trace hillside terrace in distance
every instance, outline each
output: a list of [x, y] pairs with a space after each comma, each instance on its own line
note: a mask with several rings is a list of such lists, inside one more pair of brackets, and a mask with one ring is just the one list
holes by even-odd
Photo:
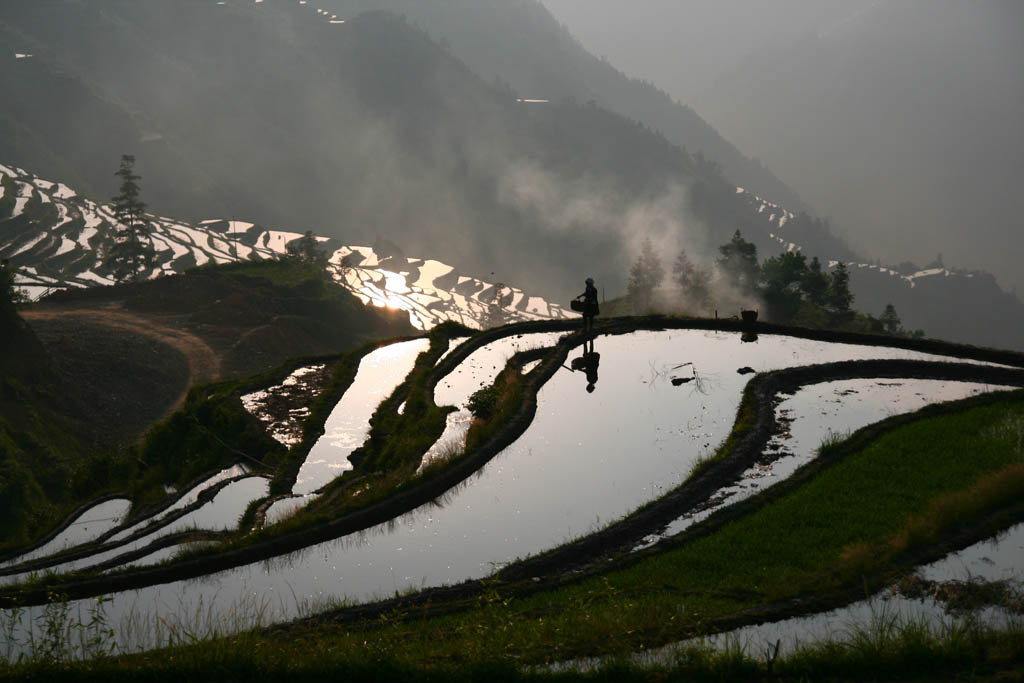
[[[41, 179], [21, 169], [0, 165], [0, 215], [10, 212], [0, 223], [0, 258], [9, 259], [17, 269], [16, 285], [32, 299], [39, 299], [56, 290], [115, 284], [111, 271], [99, 255], [112, 243], [116, 220], [112, 206], [86, 199], [64, 184]], [[459, 273], [456, 268], [439, 261], [404, 257], [392, 244], [382, 248], [385, 254], [365, 246], [342, 246], [330, 238], [316, 237], [319, 247], [329, 253], [329, 267], [335, 280], [366, 304], [407, 310], [412, 325], [424, 330], [450, 319], [475, 329], [514, 321], [569, 318], [563, 307], [504, 283], [491, 283]], [[210, 219], [195, 225], [165, 217], [147, 216], [157, 263], [143, 276], [148, 279], [181, 272], [190, 267], [252, 259], [275, 259], [287, 253], [288, 244], [302, 237], [300, 233], [270, 229], [244, 221]]]

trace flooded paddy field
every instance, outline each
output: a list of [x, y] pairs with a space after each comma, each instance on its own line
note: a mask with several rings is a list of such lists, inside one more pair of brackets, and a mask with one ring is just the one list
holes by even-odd
[[780, 431], [771, 438], [760, 461], [743, 473], [740, 481], [719, 490], [704, 505], [669, 524], [662, 533], [648, 536], [643, 547], [681, 532], [707, 517], [721, 506], [738, 502], [787, 478], [799, 467], [813, 459], [822, 443], [845, 437], [856, 430], [895, 415], [912, 412], [932, 403], [952, 401], [994, 391], [1012, 390], [1017, 387], [964, 382], [913, 379], [893, 380], [851, 379], [804, 386], [794, 394], [783, 397], [775, 409]]
[[[555, 345], [564, 333], [534, 333], [501, 338], [476, 349], [452, 371], [439, 380], [434, 390], [434, 401], [437, 406], [452, 406], [457, 409], [447, 415], [445, 430], [432, 447], [424, 454], [420, 470], [440, 457], [463, 450], [467, 433], [473, 417], [468, 408], [468, 402], [473, 393], [492, 384], [513, 354], [529, 350]], [[456, 349], [455, 342], [438, 362]]]
[[[914, 625], [924, 625], [937, 632], [970, 622], [982, 627], [1001, 628], [1024, 625], [1024, 524], [1018, 524], [994, 538], [981, 541], [939, 560], [917, 568], [911, 575], [867, 599], [825, 612], [754, 625], [656, 649], [635, 657], [635, 663], [646, 665], [670, 663], [687, 647], [699, 644], [722, 649], [738, 647], [749, 653], [760, 653], [778, 646], [780, 655], [791, 653], [803, 646], [832, 642], [850, 642], [868, 633]], [[602, 662], [598, 659], [568, 663], [564, 668], [591, 669]]]
[[287, 376], [280, 384], [241, 396], [241, 400], [245, 409], [263, 422], [270, 436], [287, 447], [299, 443], [303, 421], [309, 414], [308, 404], [311, 396], [315, 396], [323, 388], [329, 377], [328, 367], [322, 363], [300, 367]]
[[[235, 529], [242, 514], [250, 502], [266, 496], [268, 491], [268, 481], [265, 477], [249, 476], [239, 476], [224, 480], [208, 502], [199, 505], [195, 499], [188, 505], [175, 504], [172, 509], [184, 511], [186, 507], [192, 508], [175, 517], [168, 512], [155, 520], [147, 520], [114, 535], [101, 544], [90, 548], [91, 552], [84, 552], [73, 559], [46, 566], [38, 570], [31, 570], [0, 577], [0, 583], [9, 584], [28, 579], [41, 572], [73, 572], [109, 564], [124, 555], [135, 554], [163, 538], [186, 531], [226, 531]], [[17, 558], [16, 563], [29, 561], [23, 557]], [[204, 490], [214, 487], [215, 483], [206, 486]], [[161, 558], [171, 555], [162, 552]], [[139, 564], [135, 559], [131, 564]]]
[[114, 498], [91, 506], [76, 516], [59, 532], [53, 538], [36, 549], [3, 563], [5, 565], [24, 562], [48, 556], [67, 549], [96, 540], [119, 525], [125, 518], [130, 508], [130, 501], [123, 498]]
[[369, 430], [369, 419], [381, 401], [389, 396], [411, 370], [418, 354], [429, 349], [429, 339], [420, 339], [382, 347], [364, 356], [360, 363], [355, 379], [327, 419], [324, 434], [311, 449], [297, 476], [292, 492], [298, 496], [312, 493], [352, 467], [348, 457], [365, 439]]
[[[756, 343], [744, 343], [736, 333], [670, 329], [596, 338], [592, 353], [600, 356], [589, 368], [573, 361], [585, 353], [579, 346], [539, 391], [535, 418], [523, 434], [471, 477], [439, 499], [378, 526], [297, 552], [191, 580], [114, 593], [106, 607], [111, 623], [157, 620], [184, 623], [200, 612], [206, 615], [204, 627], [229, 630], [240, 611], [250, 610], [259, 623], [278, 623], [335, 602], [359, 603], [417, 589], [486, 577], [505, 564], [555, 547], [625, 515], [682, 483], [699, 461], [713, 453], [731, 431], [742, 393], [751, 374], [814, 363], [869, 359], [951, 360], [942, 356], [886, 347], [831, 343], [777, 335], [761, 335]], [[963, 397], [996, 387], [953, 382], [853, 380], [809, 386], [779, 404], [779, 414], [792, 416], [788, 440], [773, 442], [771, 450], [792, 452], [795, 461], [774, 457], [772, 475], [782, 478], [832, 433], [847, 432], [897, 412], [911, 411], [926, 403]], [[358, 412], [361, 425], [404, 377], [428, 342], [420, 340], [379, 349], [361, 370], [328, 421], [325, 434], [310, 453], [293, 492], [306, 496], [347, 469], [347, 454], [364, 439], [346, 426]], [[561, 333], [506, 338], [474, 352], [435, 387], [435, 402], [463, 408], [468, 394], [491, 381], [513, 352], [558, 343]], [[239, 508], [227, 505], [221, 511], [207, 503], [202, 525], [237, 524]], [[134, 629], [124, 649], [154, 647], [158, 642]], [[174, 548], [156, 550], [133, 565], [161, 561], [175, 554]], [[278, 520], [300, 503], [287, 498], [270, 517]], [[250, 483], [249, 501], [267, 493]], [[26, 626], [41, 608], [28, 608]], [[198, 510], [190, 520], [198, 527]]]

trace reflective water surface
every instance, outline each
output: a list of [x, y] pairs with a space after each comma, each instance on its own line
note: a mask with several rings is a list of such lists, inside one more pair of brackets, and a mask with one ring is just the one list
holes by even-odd
[[412, 369], [417, 355], [429, 348], [429, 339], [419, 339], [390, 345], [377, 349], [362, 358], [355, 379], [332, 411], [325, 424], [325, 432], [310, 451], [299, 472], [292, 493], [303, 495], [314, 492], [353, 467], [348, 459], [349, 455], [364, 442], [369, 430], [369, 420], [379, 403], [390, 395]]
[[277, 500], [268, 507], [265, 514], [265, 524], [268, 525], [276, 523], [284, 519], [311, 502], [318, 497], [318, 494], [309, 494], [302, 496], [290, 496]]
[[[249, 503], [266, 496], [269, 489], [269, 480], [263, 477], [245, 477], [232, 482], [223, 487], [210, 502], [162, 527], [144, 535], [128, 543], [54, 566], [45, 571], [71, 572], [95, 566], [129, 552], [141, 549], [158, 539], [171, 534], [194, 529], [212, 531], [234, 529]], [[27, 578], [31, 572], [0, 578], [0, 582], [9, 583]]]
[[[460, 452], [464, 446], [466, 434], [472, 421], [472, 415], [466, 406], [473, 392], [492, 384], [507, 362], [515, 353], [555, 345], [564, 333], [535, 333], [503, 338], [482, 346], [469, 355], [458, 367], [439, 381], [434, 389], [434, 401], [437, 406], [454, 406], [459, 409], [447, 415], [445, 430], [432, 447], [424, 454], [420, 470], [439, 457], [454, 452]], [[448, 352], [454, 351], [454, 345]]]
[[143, 519], [112, 536], [109, 541], [113, 542], [126, 538], [155, 521], [162, 519], [171, 513], [176, 512], [195, 503], [202, 492], [223, 481], [243, 476], [249, 471], [244, 465], [237, 464], [226, 468], [194, 486], [171, 505], [164, 510], [150, 517]]
[[264, 425], [271, 437], [286, 446], [290, 446], [300, 441], [302, 421], [309, 415], [309, 407], [300, 407], [291, 409], [286, 420], [278, 421], [268, 405], [274, 402], [286, 401], [296, 393], [305, 395], [309, 380], [326, 368], [322, 363], [296, 369], [278, 385], [240, 396], [240, 400], [247, 411], [259, 419]]
[[[584, 370], [576, 361], [583, 349], [574, 350], [567, 365], [540, 390], [536, 418], [525, 433], [481, 470], [437, 504], [426, 505], [398, 519], [355, 535], [314, 546], [295, 554], [188, 581], [114, 595], [109, 609], [113, 624], [123, 617], [172, 620], [201, 608], [212, 619], [237, 615], [243, 606], [258, 606], [259, 621], [285, 621], [311, 606], [335, 599], [362, 601], [411, 588], [444, 584], [485, 576], [505, 562], [551, 548], [624, 515], [684, 480], [697, 458], [714, 450], [731, 428], [743, 386], [750, 377], [736, 371], [747, 366], [761, 371], [815, 362], [878, 358], [936, 359], [928, 355], [903, 350], [827, 343], [770, 335], [744, 345], [736, 334], [695, 331], [640, 332], [595, 340], [600, 366]], [[825, 434], [806, 436], [807, 443], [817, 444]], [[828, 427], [845, 431], [851, 427], [839, 421]], [[138, 642], [133, 647], [153, 646], [152, 642]]]
[[688, 513], [670, 524], [661, 535], [648, 537], [644, 545], [680, 532], [708, 516], [723, 504], [731, 504], [748, 497], [790, 476], [795, 470], [815, 457], [824, 439], [844, 437], [861, 428], [897, 414], [913, 412], [928, 404], [956, 400], [983, 393], [1017, 388], [974, 383], [910, 379], [856, 379], [821, 383], [803, 387], [793, 395], [786, 396], [776, 407], [776, 417], [789, 426], [787, 430], [772, 437], [765, 450], [774, 457], [768, 462], [756, 465], [745, 472], [738, 483], [719, 489], [705, 509]]
[[120, 524], [130, 509], [131, 504], [128, 499], [117, 498], [100, 503], [84, 511], [53, 539], [37, 549], [19, 556], [2, 564], [6, 565], [23, 562], [49, 555], [71, 547], [93, 541], [104, 533]]

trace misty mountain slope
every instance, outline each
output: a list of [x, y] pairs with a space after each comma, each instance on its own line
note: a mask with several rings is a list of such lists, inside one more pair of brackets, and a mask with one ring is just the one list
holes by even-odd
[[[668, 260], [681, 247], [708, 263], [737, 228], [767, 256], [779, 248], [764, 217], [714, 163], [675, 147], [660, 133], [594, 104], [567, 99], [535, 104], [520, 102], [507, 87], [488, 84], [425, 35], [391, 13], [371, 12], [336, 24], [313, 7], [281, 2], [216, 4], [186, 0], [170, 6], [157, 0], [37, 3], [18, 0], [0, 5], [1, 31], [32, 59], [0, 59], [5, 79], [32, 62], [51, 75], [52, 88], [24, 90], [22, 109], [39, 111], [63, 101], [57, 75], [65, 75], [83, 95], [81, 109], [62, 117], [15, 116], [15, 124], [41, 141], [108, 129], [91, 119], [114, 107], [131, 124], [111, 129], [109, 157], [79, 147], [58, 145], [28, 162], [9, 138], [0, 138], [0, 148], [19, 153], [3, 161], [64, 182], [63, 167], [87, 177], [92, 198], [113, 195], [114, 172], [120, 153], [136, 153], [144, 198], [156, 214], [175, 216], [192, 225], [209, 216], [237, 218], [300, 232], [310, 228], [343, 244], [371, 244], [386, 236], [408, 253], [442, 259], [478, 281], [501, 281], [561, 301], [580, 292], [582, 278], [593, 275], [612, 297], [624, 289], [627, 271], [642, 238], [651, 237]], [[854, 256], [820, 221], [798, 212], [785, 227], [808, 255], [848, 260]], [[48, 215], [42, 197], [22, 196], [17, 185], [0, 201]], [[969, 341], [1002, 345], [1000, 330], [964, 328]], [[73, 249], [50, 257], [95, 259]], [[934, 335], [936, 327], [926, 321], [918, 324]], [[12, 229], [28, 220], [16, 215]]]
[[[1019, 230], [1024, 201], [1013, 187], [1024, 179], [1024, 135], [1019, 124], [1024, 113], [1024, 48], [1020, 40], [1024, 8], [1007, 2], [919, 2], [885, 3], [825, 33], [806, 37], [806, 42], [758, 56], [716, 90], [723, 123], [730, 129], [740, 129], [739, 111], [756, 103], [774, 134], [758, 139], [763, 156], [801, 187], [815, 205], [830, 212], [850, 233], [850, 238], [861, 251], [890, 259], [928, 260], [940, 252], [962, 264], [990, 269], [1008, 284], [1021, 286]], [[771, 88], [758, 78], [769, 72], [792, 74], [793, 79], [773, 79]], [[840, 160], [818, 166], [815, 160]]]
[[571, 27], [562, 26], [538, 0], [372, 0], [323, 0], [317, 4], [347, 19], [371, 9], [386, 9], [399, 12], [451, 48], [452, 52], [487, 80], [508, 84], [523, 98], [558, 100], [569, 97], [582, 102], [591, 101], [662, 132], [671, 142], [717, 162], [731, 180], [767, 196], [773, 196], [795, 209], [805, 208], [798, 195], [758, 162], [745, 156], [690, 107], [677, 102], [650, 82], [628, 77], [611, 64], [590, 54], [571, 34]]
[[[332, 253], [330, 261], [334, 279], [365, 304], [406, 310], [412, 323], [422, 329], [451, 319], [473, 327], [485, 327], [510, 321], [565, 317], [567, 312], [535, 291], [526, 292], [516, 286], [473, 278], [438, 260], [408, 257], [396, 245], [381, 240], [372, 246], [339, 246], [333, 239], [316, 238], [322, 250]], [[114, 282], [101, 256], [111, 243], [114, 220], [110, 207], [80, 196], [70, 187], [33, 176], [24, 170], [0, 165], [0, 257], [9, 258], [18, 271], [18, 285], [34, 298], [60, 288], [90, 287]], [[933, 337], [1008, 348], [1024, 348], [1024, 307], [1016, 298], [1002, 291], [991, 275], [937, 266], [921, 270], [909, 264], [891, 267], [863, 262], [842, 249], [821, 256], [830, 269], [840, 258], [849, 264], [856, 309], [879, 315], [887, 303], [894, 303], [907, 328], [923, 328]], [[157, 261], [148, 278], [183, 272], [195, 265], [275, 258], [302, 237], [298, 233], [268, 229], [243, 221], [209, 220], [196, 224], [150, 216]], [[733, 199], [735, 225], [741, 225], [762, 258], [793, 250], [819, 255], [802, 247], [822, 232], [822, 222], [803, 213], [797, 214], [741, 188], [714, 187], [699, 194], [711, 201], [726, 191]], [[598, 121], [608, 113], [594, 109]]]
[[[16, 73], [28, 61], [49, 72], [55, 92], [25, 88], [25, 111], [42, 111], [63, 98], [56, 75], [63, 74], [89, 99], [66, 117], [18, 116], [15, 122], [39, 141], [94, 129], [110, 156], [76, 146], [55, 144], [42, 155], [0, 139], [0, 157], [53, 179], [65, 180], [62, 169], [73, 168], [94, 197], [114, 193], [112, 169], [121, 153], [136, 153], [145, 199], [155, 211], [195, 222], [213, 214], [315, 231], [351, 243], [371, 243], [380, 235], [397, 241], [411, 253], [430, 253], [444, 243], [445, 259], [467, 270], [510, 282], [531, 282], [551, 295], [572, 296], [587, 273], [601, 279], [613, 292], [622, 289], [633, 249], [646, 233], [669, 246], [695, 242], [705, 252], [734, 230], [733, 216], [742, 212], [717, 168], [694, 161], [654, 131], [595, 106], [566, 100], [545, 104], [523, 104], [506, 88], [487, 84], [463, 64], [395, 15], [372, 11], [338, 25], [312, 7], [283, 2], [214, 4], [192, 0], [176, 3], [111, 1], [100, 6], [63, 0], [43, 4], [20, 0], [0, 6], [2, 33], [35, 56], [28, 60], [0, 60], [0, 69]], [[107, 107], [115, 107], [126, 124], [106, 133]]]
[[[910, 0], [849, 2], [788, 0], [758, 6], [736, 1], [679, 3], [657, 0], [645, 3], [646, 12], [618, 6], [598, 20], [590, 3], [579, 0], [547, 0], [559, 17], [570, 25], [593, 51], [607, 50], [616, 62], [652, 79], [678, 98], [688, 97], [706, 118], [747, 153], [758, 156], [821, 214], [832, 217], [835, 228], [858, 252], [890, 262], [933, 260], [941, 252], [947, 262], [993, 271], [1006, 288], [1024, 287], [1019, 236], [1024, 200], [1016, 188], [1024, 178], [1024, 80], [1019, 76], [1024, 66], [1024, 4], [1010, 0], [983, 0], [976, 2]], [[709, 65], [709, 69], [672, 77], [694, 61]], [[697, 30], [708, 32], [707, 38], [693, 39]]]

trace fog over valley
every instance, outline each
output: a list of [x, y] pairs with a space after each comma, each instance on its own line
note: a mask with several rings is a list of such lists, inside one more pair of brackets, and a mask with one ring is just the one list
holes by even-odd
[[743, 2], [739, 0], [640, 0], [542, 0], [588, 49], [635, 77], [651, 81], [677, 99], [692, 106], [745, 153], [759, 159], [796, 190], [817, 214], [832, 218], [832, 228], [863, 256], [895, 264], [908, 260], [924, 266], [941, 254], [945, 263], [993, 272], [1005, 288], [1024, 289], [1020, 236], [1024, 203], [1019, 187], [1024, 178], [1024, 89], [1023, 4], [1010, 0], [955, 1], [893, 0]]

